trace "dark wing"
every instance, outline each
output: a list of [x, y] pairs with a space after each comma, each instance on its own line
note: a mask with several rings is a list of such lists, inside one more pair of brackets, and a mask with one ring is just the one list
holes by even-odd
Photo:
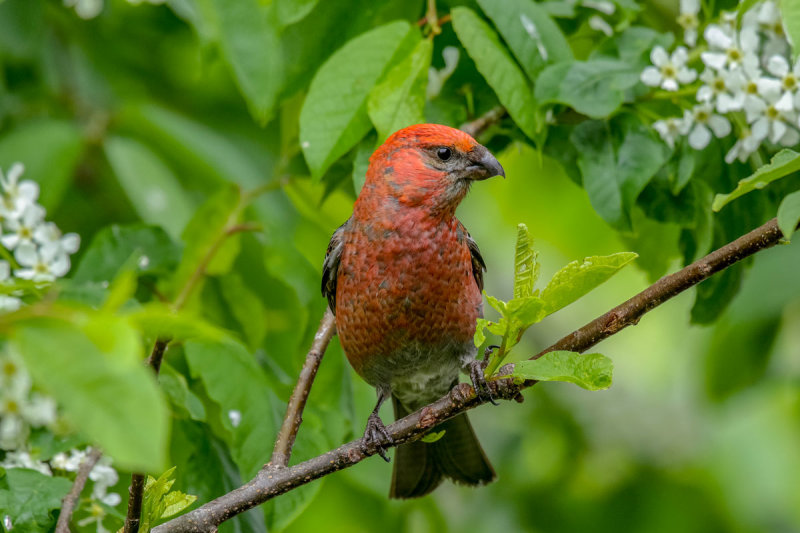
[[323, 265], [321, 289], [322, 289], [322, 295], [327, 298], [331, 311], [335, 314], [336, 308], [336, 291], [338, 270], [342, 254], [344, 242], [343, 238], [345, 229], [350, 220], [345, 221], [333, 234], [329, 243]]
[[473, 275], [480, 290], [482, 291], [484, 286], [483, 273], [486, 269], [486, 265], [476, 242], [466, 230], [464, 229], [469, 250], [471, 254], [472, 266]]

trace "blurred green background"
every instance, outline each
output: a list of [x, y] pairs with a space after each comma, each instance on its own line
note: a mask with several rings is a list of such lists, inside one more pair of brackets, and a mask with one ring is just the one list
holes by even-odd
[[[350, 38], [394, 19], [415, 22], [425, 16], [426, 2], [275, 0], [258, 4], [279, 19], [277, 34], [255, 43], [236, 2], [176, 0], [156, 5], [107, 0], [98, 15], [86, 21], [58, 0], [0, 0], [0, 169], [22, 160], [28, 177], [41, 183], [41, 202], [61, 230], [80, 233], [84, 250], [107, 225], [144, 222], [162, 227], [175, 240], [198, 206], [226, 182], [248, 187], [281, 181], [281, 190], [263, 196], [252, 210], [264, 231], [243, 237], [239, 273], [259, 302], [265, 330], [249, 336], [247, 322], [222, 306], [224, 280], [208, 280], [199, 303], [207, 317], [254, 342], [253, 353], [269, 378], [275, 427], [325, 303], [318, 290], [321, 263], [331, 232], [351, 214], [359, 165], [377, 142], [375, 133], [334, 163], [321, 180], [311, 180], [298, 143], [298, 115], [309, 84], [320, 63]], [[499, 474], [498, 482], [475, 491], [447, 484], [422, 501], [396, 502], [386, 498], [392, 468], [375, 457], [275, 501], [266, 513], [272, 531], [479, 531], [800, 532], [800, 242], [759, 253], [728, 309], [710, 327], [689, 324], [695, 291], [678, 296], [598, 347], [615, 362], [614, 384], [608, 391], [588, 392], [564, 383], [541, 383], [526, 393], [523, 405], [486, 406], [470, 413], [476, 430]], [[562, 164], [521, 142], [513, 124], [504, 123], [486, 137], [508, 175], [475, 185], [457, 214], [479, 244], [488, 265], [487, 293], [510, 297], [515, 227], [526, 222], [540, 252], [543, 280], [570, 260], [633, 249], [657, 265], [647, 270], [629, 268], [579, 302], [533, 327], [515, 353], [531, 355], [646, 287], [654, 272], [679, 269], [683, 256], [676, 243], [679, 226], [652, 222], [634, 238], [613, 229], [593, 210], [586, 193], [566, 172], [575, 162]], [[321, 366], [293, 462], [361, 435], [375, 392], [349, 370], [336, 340]], [[176, 487], [200, 496], [200, 503], [230, 490], [233, 477], [220, 474], [231, 464], [214, 426], [174, 414], [170, 457], [180, 473]], [[458, 68], [438, 99], [426, 103], [425, 119], [457, 126], [497, 105], [497, 100], [462, 49]], [[660, 31], [673, 31], [677, 2], [646, 3], [637, 20]], [[563, 21], [576, 51], [592, 45], [585, 18]], [[443, 46], [458, 44], [450, 24], [434, 39], [433, 67], [443, 69]], [[262, 517], [228, 523], [220, 531], [259, 531], [266, 527]], [[269, 70], [270, 38], [278, 39], [283, 66]], [[168, 353], [167, 362], [188, 376], [179, 346]], [[475, 2], [439, 2], [440, 16], [459, 3], [481, 12]], [[123, 475], [116, 491], [124, 494], [130, 476]], [[190, 379], [193, 389], [206, 401], [199, 381]]]

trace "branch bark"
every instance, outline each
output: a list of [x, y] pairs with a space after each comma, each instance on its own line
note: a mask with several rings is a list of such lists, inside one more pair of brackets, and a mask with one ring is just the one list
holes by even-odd
[[[635, 325], [645, 313], [727, 267], [779, 242], [782, 236], [775, 218], [767, 223], [675, 273], [665, 277], [627, 301], [563, 338], [533, 357], [537, 358], [552, 350], [569, 350], [581, 352], [630, 325]], [[329, 452], [289, 468], [275, 469], [265, 467], [248, 483], [190, 512], [153, 529], [153, 533], [206, 532], [215, 530], [216, 526], [238, 514], [266, 501], [326, 475], [351, 466], [376, 453], [375, 449], [364, 449], [362, 439], [357, 439]], [[446, 420], [484, 403], [467, 383], [463, 383], [456, 386], [448, 395], [388, 426], [387, 430], [396, 445], [421, 437], [425, 432]], [[489, 381], [496, 398], [515, 399], [521, 389], [534, 385], [537, 381], [529, 381], [517, 386], [509, 379]]]
[[[141, 520], [141, 512], [145, 481], [145, 474], [135, 471], [132, 475], [131, 484], [129, 488], [129, 499], [126, 517], [123, 528], [123, 533], [138, 533]], [[169, 342], [169, 339], [157, 339], [154, 344], [152, 351], [145, 364], [152, 368], [156, 375], [160, 373], [160, 368], [164, 353]]]
[[506, 110], [502, 106], [498, 106], [493, 108], [481, 116], [470, 122], [464, 124], [459, 128], [463, 131], [469, 134], [474, 138], [476, 138], [492, 125], [500, 121], [506, 114]]
[[330, 309], [326, 309], [299, 377], [288, 403], [285, 416], [277, 437], [270, 462], [267, 466], [274, 468], [287, 467], [291, 456], [291, 452], [302, 420], [302, 414], [312, 385], [323, 356], [331, 339], [336, 332], [335, 318]]
[[73, 513], [76, 507], [81, 494], [92, 470], [102, 455], [100, 448], [93, 448], [91, 452], [84, 458], [79, 468], [74, 482], [72, 487], [62, 501], [62, 505], [56, 526], [55, 533], [70, 533], [69, 524]]

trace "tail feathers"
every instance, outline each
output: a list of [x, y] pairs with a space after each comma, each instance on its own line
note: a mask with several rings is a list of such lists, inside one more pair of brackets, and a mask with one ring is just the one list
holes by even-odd
[[[412, 498], [424, 496], [432, 491], [447, 477], [460, 484], [471, 485], [480, 485], [493, 481], [496, 475], [479, 442], [465, 413], [441, 424], [431, 431], [437, 432], [444, 430], [445, 434], [438, 441], [431, 443], [417, 441], [400, 445], [396, 450], [390, 494], [391, 498]], [[405, 416], [410, 412], [393, 397], [396, 420]]]

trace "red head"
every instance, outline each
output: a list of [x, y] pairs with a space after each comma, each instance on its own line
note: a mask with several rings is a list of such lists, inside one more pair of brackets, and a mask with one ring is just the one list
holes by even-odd
[[401, 129], [389, 137], [371, 156], [365, 184], [355, 207], [371, 211], [380, 207], [382, 203], [390, 202], [399, 206], [420, 207], [434, 214], [452, 214], [467, 192], [472, 181], [485, 179], [497, 175], [505, 176], [503, 169], [492, 154], [465, 132], [442, 125], [430, 124], [420, 124]]

